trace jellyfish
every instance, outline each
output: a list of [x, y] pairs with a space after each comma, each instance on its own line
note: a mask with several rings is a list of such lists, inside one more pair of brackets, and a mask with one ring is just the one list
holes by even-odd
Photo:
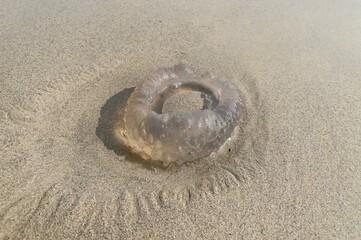
[[[241, 123], [246, 111], [245, 99], [240, 90], [229, 80], [211, 71], [200, 72], [188, 65], [180, 64], [173, 67], [158, 70], [137, 86], [129, 98], [120, 122], [115, 129], [115, 135], [128, 147], [130, 152], [139, 156], [145, 160], [160, 162], [166, 166], [172, 163], [181, 164], [201, 159], [217, 151], [232, 134], [235, 128]], [[174, 95], [189, 91], [200, 92], [204, 101], [202, 109], [191, 110], [172, 115], [163, 111], [164, 103]]]

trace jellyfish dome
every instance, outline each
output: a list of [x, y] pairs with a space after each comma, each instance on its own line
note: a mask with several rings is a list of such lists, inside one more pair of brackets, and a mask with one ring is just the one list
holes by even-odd
[[[129, 98], [124, 111], [122, 122], [115, 130], [116, 134], [131, 152], [138, 155], [145, 160], [162, 162], [164, 166], [172, 163], [181, 164], [203, 158], [218, 150], [231, 135], [235, 128], [240, 124], [242, 117], [246, 112], [245, 99], [239, 89], [228, 80], [210, 71], [199, 72], [187, 65], [181, 64], [173, 67], [159, 70], [138, 85]], [[172, 115], [163, 111], [163, 107], [166, 101], [176, 94], [189, 91], [200, 92], [204, 101], [203, 108], [187, 111]]]

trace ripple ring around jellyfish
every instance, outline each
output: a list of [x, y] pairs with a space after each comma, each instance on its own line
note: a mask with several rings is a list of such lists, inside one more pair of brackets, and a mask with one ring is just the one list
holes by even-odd
[[[228, 80], [210, 71], [200, 73], [189, 66], [181, 64], [173, 67], [159, 70], [145, 81], [139, 84], [129, 98], [124, 111], [124, 118], [118, 121], [124, 121], [114, 130], [117, 137], [134, 153], [146, 160], [159, 161], [166, 166], [172, 163], [181, 164], [205, 157], [218, 150], [230, 136], [246, 114], [245, 100], [241, 92]], [[167, 113], [162, 113], [163, 104], [173, 95], [185, 91], [196, 91], [202, 94], [204, 101], [203, 109], [185, 112], [172, 116]]]

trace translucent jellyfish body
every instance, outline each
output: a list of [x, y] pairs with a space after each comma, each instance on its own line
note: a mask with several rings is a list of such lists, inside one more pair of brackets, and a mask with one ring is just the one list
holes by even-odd
[[[212, 72], [199, 73], [191, 67], [182, 64], [169, 68], [160, 70], [138, 85], [129, 98], [124, 111], [124, 118], [116, 130], [116, 134], [124, 144], [128, 146], [131, 152], [136, 154], [146, 160], [160, 161], [165, 165], [172, 163], [180, 164], [202, 158], [218, 150], [229, 137], [240, 122], [241, 116], [246, 114], [244, 99], [240, 91], [228, 80]], [[162, 112], [164, 103], [172, 96], [183, 91], [197, 91], [202, 93], [204, 100], [203, 109], [187, 111], [174, 115]]]

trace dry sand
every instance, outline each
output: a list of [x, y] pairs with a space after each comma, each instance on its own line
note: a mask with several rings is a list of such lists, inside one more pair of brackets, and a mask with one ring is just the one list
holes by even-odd
[[[0, 8], [0, 239], [361, 239], [361, 43], [361, 3], [353, 1], [219, 1], [26, 1], [4, 0]], [[136, 84], [158, 68], [171, 66], [180, 62], [191, 64], [197, 68], [212, 69], [225, 75], [241, 88], [247, 96], [250, 116], [239, 140], [229, 142], [216, 154], [201, 162], [163, 170], [135, 159], [117, 147], [111, 133], [112, 122]]]

